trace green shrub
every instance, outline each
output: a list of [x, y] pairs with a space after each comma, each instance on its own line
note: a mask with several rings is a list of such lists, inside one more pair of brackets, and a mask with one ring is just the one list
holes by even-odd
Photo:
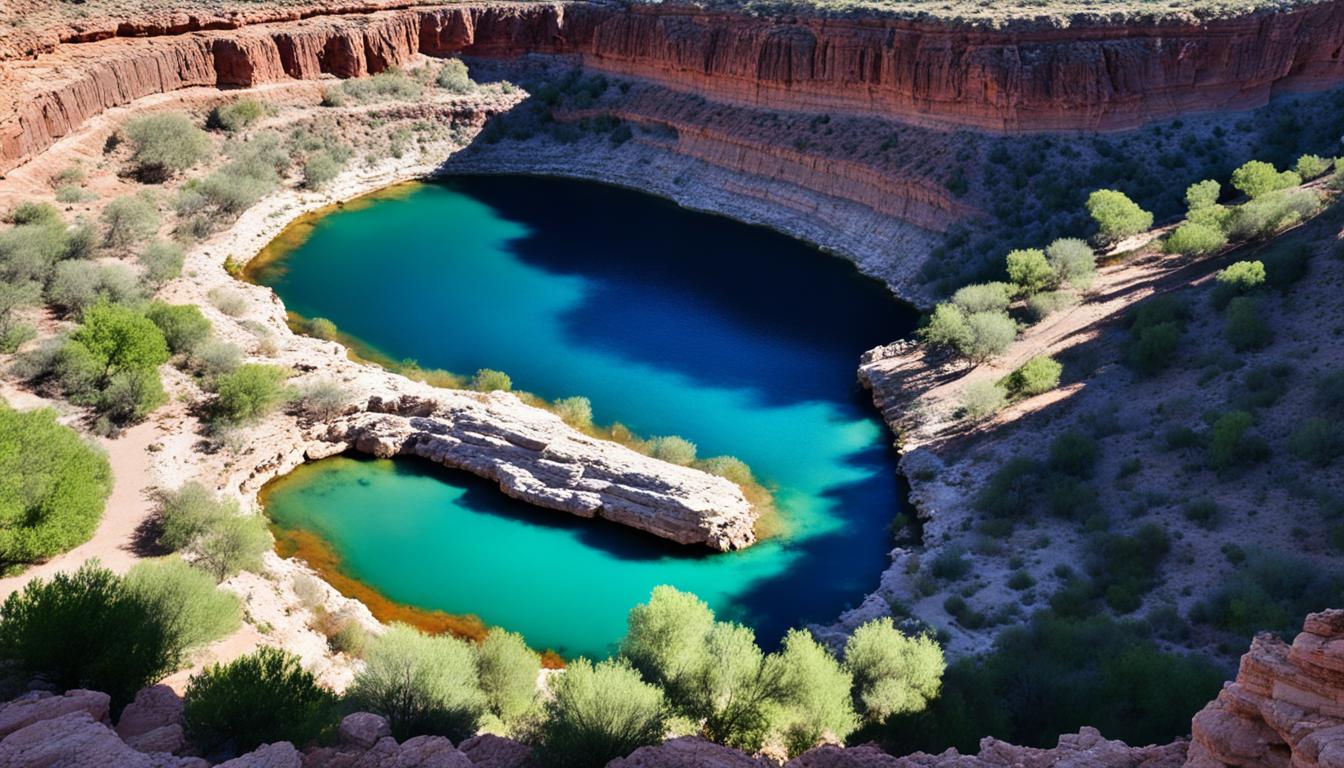
[[659, 436], [651, 439], [648, 443], [648, 454], [654, 458], [687, 467], [695, 461], [697, 450], [696, 444], [678, 436]]
[[1258, 365], [1248, 370], [1243, 380], [1244, 392], [1235, 399], [1237, 403], [1247, 409], [1267, 408], [1275, 404], [1288, 390], [1288, 379], [1294, 370], [1290, 366], [1283, 364]]
[[512, 380], [506, 373], [491, 369], [480, 369], [473, 375], [470, 385], [471, 389], [482, 392], [499, 391], [512, 391]]
[[304, 330], [307, 335], [320, 339], [329, 341], [333, 341], [339, 339], [339, 332], [335, 323], [326, 318], [318, 317], [308, 320], [304, 325]]
[[1228, 219], [1227, 230], [1230, 237], [1238, 240], [1261, 239], [1269, 237], [1286, 228], [1296, 224], [1316, 213], [1321, 207], [1321, 197], [1316, 191], [1305, 189], [1287, 189], [1265, 194], [1233, 209]]
[[1170, 541], [1165, 531], [1157, 524], [1146, 524], [1132, 535], [1108, 534], [1095, 537], [1090, 544], [1088, 570], [1093, 582], [1093, 587], [1112, 609], [1120, 613], [1129, 613], [1139, 609], [1143, 597], [1159, 583], [1159, 568], [1170, 550]]
[[0, 572], [12, 570], [21, 565], [38, 562], [87, 541], [96, 529], [112, 486], [111, 470], [103, 453], [87, 443], [73, 430], [59, 423], [54, 411], [46, 409], [22, 412], [0, 405], [0, 522]]
[[145, 560], [135, 565], [125, 576], [125, 589], [153, 609], [154, 613], [172, 633], [175, 647], [189, 651], [230, 634], [241, 625], [241, 607], [238, 598], [232, 593], [219, 589], [209, 575], [189, 565], [178, 557], [159, 560]]
[[1180, 298], [1170, 295], [1161, 295], [1141, 303], [1131, 311], [1129, 318], [1130, 339], [1127, 354], [1128, 364], [1142, 375], [1154, 375], [1169, 366], [1174, 360], [1179, 347], [1188, 310]]
[[1326, 419], [1313, 417], [1306, 420], [1288, 438], [1288, 449], [1298, 458], [1322, 467], [1327, 466], [1344, 454], [1344, 425]]
[[938, 697], [946, 665], [942, 650], [936, 641], [928, 635], [908, 636], [896, 629], [891, 619], [886, 617], [868, 622], [856, 629], [847, 642], [844, 651], [845, 666], [853, 676], [855, 700], [859, 710], [868, 721], [883, 722], [892, 716], [922, 711]]
[[1215, 307], [1222, 310], [1236, 296], [1249, 293], [1263, 285], [1266, 278], [1264, 264], [1259, 261], [1239, 261], [1230, 265], [1218, 273], [1212, 296]]
[[1230, 300], [1225, 311], [1225, 336], [1235, 351], [1243, 352], [1261, 349], [1268, 345], [1273, 339], [1273, 330], [1261, 315], [1259, 302], [1251, 297], [1240, 296]]
[[257, 420], [267, 415], [288, 398], [289, 392], [284, 383], [290, 374], [287, 369], [276, 366], [261, 364], [243, 364], [233, 371], [222, 375], [216, 380], [215, 387], [216, 396], [213, 405], [213, 415], [224, 423], [236, 424]]
[[976, 495], [974, 505], [977, 510], [997, 518], [1018, 518], [1026, 515], [1040, 486], [1040, 475], [1043, 468], [1039, 462], [1025, 457], [1014, 457], [1007, 461], [991, 475], [988, 481]]
[[739, 485], [749, 485], [755, 482], [755, 478], [749, 466], [743, 461], [735, 457], [726, 455], [711, 457], [697, 462], [696, 466], [703, 471], [723, 477]]
[[1027, 311], [1034, 322], [1039, 322], [1051, 314], [1073, 306], [1077, 301], [1077, 296], [1067, 291], [1044, 291], [1030, 297], [1027, 301]]
[[1331, 161], [1316, 155], [1306, 154], [1299, 157], [1295, 167], [1296, 174], [1303, 180], [1312, 180], [1324, 175], [1330, 169]]
[[969, 339], [964, 347], [957, 349], [963, 356], [975, 363], [984, 363], [1005, 352], [1011, 345], [1017, 336], [1017, 325], [1006, 313], [980, 312], [969, 315], [966, 319], [966, 324], [969, 331]]
[[71, 340], [80, 344], [90, 352], [95, 362], [102, 368], [104, 377], [122, 371], [154, 370], [168, 360], [169, 354], [167, 343], [162, 333], [152, 321], [134, 310], [120, 305], [102, 304], [91, 308], [86, 312], [80, 327], [71, 335]]
[[9, 353], [13, 352], [24, 342], [36, 334], [32, 326], [22, 320], [21, 313], [39, 303], [42, 298], [41, 288], [36, 282], [24, 281], [22, 282], [0, 282], [0, 352]]
[[386, 633], [371, 640], [365, 651], [365, 667], [358, 672], [347, 695], [354, 706], [388, 717], [394, 736], [400, 740], [420, 734], [437, 734], [458, 741], [473, 734], [488, 705], [488, 701], [478, 682], [475, 650], [468, 642], [449, 636], [427, 636], [406, 625], [393, 625]]
[[933, 577], [948, 581], [958, 581], [969, 575], [973, 564], [965, 557], [965, 551], [957, 547], [946, 547], [933, 560], [930, 566], [930, 573]]
[[436, 82], [439, 87], [456, 94], [463, 94], [471, 92], [476, 85], [470, 79], [467, 66], [459, 59], [449, 59], [439, 71], [436, 78]]
[[55, 199], [59, 202], [65, 204], [79, 204], [93, 201], [97, 199], [98, 195], [90, 191], [81, 188], [77, 186], [61, 186], [55, 193]]
[[1016, 290], [1016, 286], [1000, 281], [966, 286], [956, 291], [951, 301], [966, 314], [981, 312], [1001, 312], [1006, 311]]
[[1183, 513], [1187, 519], [1205, 529], [1211, 529], [1216, 527], [1221, 511], [1217, 503], [1211, 499], [1198, 499], [1187, 503], [1184, 508]]
[[1091, 247], [1083, 240], [1074, 238], [1062, 238], [1054, 241], [1046, 249], [1045, 256], [1053, 272], [1055, 283], [1074, 287], [1083, 290], [1090, 288], [1096, 277], [1096, 256]]
[[91, 560], [74, 573], [59, 572], [49, 580], [35, 579], [8, 597], [0, 609], [0, 656], [16, 663], [25, 672], [42, 674], [60, 689], [84, 687], [109, 693], [115, 712], [128, 703], [140, 688], [156, 682], [179, 667], [183, 651], [173, 643], [177, 634], [169, 629], [153, 605], [124, 589], [121, 578]]
[[1051, 442], [1049, 464], [1055, 470], [1074, 477], [1083, 478], [1091, 477], [1100, 456], [1100, 449], [1095, 439], [1077, 430], [1070, 429], [1062, 433]]
[[29, 201], [25, 201], [17, 204], [6, 216], [6, 221], [17, 226], [32, 224], [39, 225], [64, 224], [60, 212], [53, 206], [47, 203]]
[[960, 350], [969, 346], [971, 337], [971, 331], [967, 322], [967, 315], [958, 305], [944, 303], [936, 305], [928, 320], [918, 331], [919, 338], [929, 345], [955, 350]]
[[247, 312], [248, 306], [246, 298], [234, 289], [224, 286], [217, 286], [209, 291], [208, 298], [215, 307], [225, 314], [232, 317], [240, 317]]
[[1302, 179], [1295, 173], [1290, 171], [1280, 173], [1272, 164], [1261, 161], [1252, 160], [1233, 171], [1231, 182], [1234, 188], [1254, 199], [1275, 191], [1299, 185]]
[[160, 227], [160, 219], [155, 205], [144, 195], [128, 195], [113, 200], [105, 206], [100, 216], [104, 226], [104, 245], [113, 248], [124, 248], [151, 238]]
[[342, 82], [337, 88], [344, 97], [357, 103], [369, 103], [381, 101], [413, 101], [421, 97], [422, 89], [420, 84], [399, 71], [388, 70], [369, 77], [348, 79]]
[[208, 136], [194, 125], [186, 115], [179, 113], [168, 113], [141, 117], [128, 121], [121, 131], [132, 147], [131, 161], [134, 171], [148, 181], [161, 181], [179, 172], [184, 171], [205, 160], [209, 153], [210, 143]]
[[138, 260], [143, 270], [146, 281], [152, 285], [158, 286], [181, 275], [184, 262], [184, 255], [182, 247], [174, 243], [155, 240], [138, 254]]
[[239, 506], [236, 500], [221, 498], [199, 483], [193, 481], [185, 484], [177, 489], [161, 491], [157, 494], [157, 523], [159, 530], [156, 543], [170, 552], [188, 549], [196, 542], [224, 521], [239, 514]]
[[327, 420], [341, 413], [350, 400], [351, 394], [349, 389], [334, 379], [320, 379], [301, 388], [298, 394], [298, 400], [303, 413], [317, 420]]
[[1113, 190], [1098, 190], [1091, 193], [1086, 204], [1089, 214], [1097, 224], [1100, 237], [1107, 242], [1112, 242], [1136, 235], [1152, 227], [1153, 215], [1139, 207], [1124, 194]]
[[477, 649], [476, 660], [479, 685], [484, 694], [488, 710], [505, 724], [511, 726], [520, 722], [533, 711], [539, 700], [537, 682], [541, 668], [540, 656], [530, 649], [521, 635], [493, 627]]
[[569, 425], [581, 430], [590, 429], [593, 424], [592, 406], [588, 398], [576, 396], [557, 400], [552, 406], [553, 412]]
[[1049, 391], [1058, 386], [1063, 366], [1048, 356], [1041, 355], [1032, 358], [1005, 378], [1004, 383], [1008, 392], [1016, 397], [1029, 397]]
[[46, 290], [46, 298], [48, 302], [64, 311], [67, 315], [77, 317], [89, 308], [101, 302], [124, 304], [134, 303], [141, 295], [135, 275], [122, 264], [97, 264], [87, 261], [71, 260], [58, 263]]
[[250, 751], [265, 743], [288, 741], [300, 747], [309, 744], [334, 725], [336, 698], [331, 692], [319, 686], [312, 674], [303, 669], [298, 658], [277, 648], [264, 647], [224, 665], [212, 665], [192, 677], [183, 696], [183, 721], [188, 738], [204, 753], [224, 752], [239, 753]]
[[1305, 560], [1270, 552], [1251, 550], [1246, 555], [1244, 567], [1223, 580], [1219, 589], [1211, 596], [1191, 609], [1190, 618], [1194, 623], [1207, 624], [1240, 637], [1250, 636], [1263, 631], [1272, 631], [1288, 635], [1299, 631], [1306, 614], [1317, 609], [1320, 604], [1336, 601], [1344, 597], [1344, 580], [1337, 572], [1322, 572]]
[[191, 354], [210, 336], [212, 327], [210, 322], [196, 305], [172, 305], [160, 302], [152, 302], [144, 314], [159, 328], [171, 353], [176, 354]]
[[999, 411], [1006, 405], [1008, 393], [1003, 386], [989, 379], [981, 379], [968, 384], [963, 388], [960, 399], [961, 411], [964, 417], [972, 421], [981, 421], [993, 415]]
[[581, 658], [567, 666], [565, 673], [554, 682], [552, 699], [547, 702], [547, 716], [541, 728], [536, 758], [546, 768], [589, 768], [629, 754], [640, 747], [659, 743], [663, 740], [667, 715], [662, 691], [640, 679], [639, 673], [622, 661], [609, 660], [594, 664]]
[[1227, 238], [1219, 229], [1205, 224], [1187, 221], [1174, 230], [1163, 243], [1163, 247], [1166, 252], [1199, 257], [1207, 256], [1217, 252], [1226, 244]]
[[1221, 185], [1217, 180], [1208, 179], [1190, 185], [1185, 194], [1185, 199], [1189, 212], [1208, 208], [1217, 204], [1221, 193]]
[[1268, 448], [1262, 439], [1250, 432], [1254, 422], [1250, 414], [1244, 411], [1230, 411], [1218, 417], [1210, 428], [1208, 444], [1208, 461], [1211, 468], [1222, 471], [1241, 465], [1253, 463], [1262, 459], [1268, 454]]
[[1056, 281], [1056, 275], [1046, 257], [1045, 253], [1037, 249], [1023, 249], [1010, 252], [1006, 257], [1006, 271], [1010, 281], [1016, 285], [1020, 294], [1029, 296], [1053, 285]]
[[852, 703], [853, 676], [806, 630], [792, 629], [785, 635], [780, 655], [784, 676], [784, 697], [791, 712], [780, 717], [779, 725], [788, 755], [796, 756], [829, 738], [843, 741], [859, 724]]
[[213, 382], [223, 375], [234, 371], [241, 366], [243, 358], [242, 351], [236, 346], [212, 336], [200, 344], [191, 356], [191, 363], [196, 370], [205, 380], [207, 385], [213, 386]]
[[1267, 286], [1286, 292], [1291, 286], [1305, 277], [1308, 271], [1312, 252], [1311, 246], [1303, 243], [1277, 247], [1262, 254]]
[[247, 98], [242, 98], [228, 104], [217, 106], [211, 112], [207, 123], [209, 127], [221, 129], [229, 133], [239, 132], [267, 115], [269, 111], [267, 105], [255, 99]]
[[262, 555], [271, 548], [272, 540], [263, 517], [254, 516], [232, 516], [213, 525], [201, 536], [192, 542], [187, 549], [196, 555], [195, 564], [221, 581], [243, 570], [258, 572], [262, 569]]

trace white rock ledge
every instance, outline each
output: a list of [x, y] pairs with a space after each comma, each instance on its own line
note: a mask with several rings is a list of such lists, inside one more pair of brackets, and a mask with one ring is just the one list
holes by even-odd
[[598, 517], [683, 544], [699, 544], [721, 552], [742, 549], [755, 544], [754, 524], [757, 514], [735, 483], [705, 472], [652, 459], [622, 445], [581, 434], [550, 412], [525, 405], [512, 394], [498, 392], [482, 395], [446, 391], [429, 396], [371, 397], [365, 409], [338, 419], [328, 428], [322, 453], [351, 449], [378, 457], [413, 455], [492, 480], [509, 496], [540, 507], [567, 512], [585, 518]]

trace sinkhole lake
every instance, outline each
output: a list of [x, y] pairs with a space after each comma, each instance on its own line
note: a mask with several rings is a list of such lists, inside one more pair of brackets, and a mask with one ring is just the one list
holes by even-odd
[[413, 459], [386, 461], [337, 458], [308, 465], [271, 485], [266, 510], [278, 527], [317, 535], [340, 560], [340, 571], [399, 603], [466, 615], [522, 633], [532, 645], [566, 655], [605, 656], [624, 632], [626, 612], [660, 583], [695, 592], [724, 616], [751, 625], [768, 648], [791, 626], [832, 620], [876, 585], [891, 546], [890, 523], [905, 503], [888, 434], [854, 375], [862, 351], [909, 334], [916, 315], [848, 263], [768, 230], [689, 211], [654, 197], [588, 182], [515, 176], [461, 177], [404, 187], [321, 217], [253, 275], [304, 317], [325, 317], [376, 354], [466, 374], [485, 367], [506, 371], [516, 387], [551, 399], [573, 395], [590, 397], [597, 423], [623, 422], [641, 436], [680, 434], [697, 444], [702, 457], [729, 453], [744, 460], [774, 493], [788, 532], [740, 553], [719, 554], [670, 544], [611, 523], [584, 520], [510, 501], [489, 483]]

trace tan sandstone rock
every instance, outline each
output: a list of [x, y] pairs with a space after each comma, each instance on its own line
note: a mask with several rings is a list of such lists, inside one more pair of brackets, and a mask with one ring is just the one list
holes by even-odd
[[391, 735], [390, 726], [386, 718], [376, 714], [364, 712], [358, 712], [345, 716], [340, 723], [338, 730], [338, 738], [341, 745], [353, 749], [370, 749], [380, 740]]
[[531, 764], [531, 748], [525, 744], [493, 734], [482, 734], [468, 739], [459, 745], [460, 751], [478, 768], [528, 768]]
[[107, 722], [111, 697], [104, 693], [80, 689], [73, 689], [58, 697], [42, 692], [34, 692], [9, 703], [0, 708], [0, 737], [5, 737], [30, 725], [76, 712], [86, 713], [94, 722]]
[[699, 737], [687, 736], [669, 740], [659, 745], [643, 747], [626, 757], [611, 761], [606, 768], [766, 768], [770, 765], [767, 761], [747, 755], [741, 751], [720, 745]]
[[0, 743], [0, 768], [208, 768], [208, 763], [200, 758], [178, 757], [166, 753], [144, 754], [125, 744], [109, 726], [93, 719], [87, 711], [80, 710], [35, 722], [6, 736]]
[[302, 768], [302, 760], [300, 754], [290, 742], [278, 742], [273, 744], [262, 745], [255, 750], [223, 763], [219, 764], [218, 768]]

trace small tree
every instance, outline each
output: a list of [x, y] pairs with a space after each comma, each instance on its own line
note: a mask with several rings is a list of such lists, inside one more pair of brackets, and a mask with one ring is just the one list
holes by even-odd
[[264, 743], [287, 741], [304, 747], [334, 725], [336, 698], [331, 692], [319, 686], [313, 675], [303, 669], [297, 657], [273, 647], [264, 647], [224, 665], [212, 665], [191, 678], [183, 698], [183, 722], [190, 740], [204, 753], [224, 751], [235, 753], [249, 752]]
[[387, 717], [395, 737], [402, 740], [420, 734], [445, 735], [456, 742], [473, 734], [488, 705], [488, 700], [477, 679], [476, 651], [468, 642], [449, 636], [427, 636], [406, 625], [393, 625], [385, 634], [370, 641], [365, 653], [365, 667], [357, 674], [347, 695], [355, 706]]
[[1106, 242], [1113, 242], [1136, 235], [1150, 228], [1153, 222], [1153, 215], [1141, 208], [1121, 192], [1113, 190], [1096, 190], [1089, 196], [1086, 207], [1089, 213], [1097, 224], [1101, 239]]
[[231, 372], [220, 376], [216, 383], [216, 395], [214, 410], [216, 417], [225, 422], [235, 424], [261, 419], [286, 399], [287, 393], [284, 383], [289, 374], [288, 370], [280, 367], [261, 364], [245, 364]]
[[945, 303], [936, 305], [927, 322], [917, 333], [926, 344], [958, 351], [969, 346], [971, 339], [971, 331], [967, 321], [966, 312], [958, 305]]
[[1266, 281], [1266, 271], [1262, 261], [1243, 261], [1233, 263], [1218, 273], [1212, 295], [1213, 303], [1217, 308], [1222, 309], [1236, 296], [1246, 294], [1263, 286]]
[[238, 501], [222, 499], [199, 483], [192, 481], [174, 490], [162, 491], [158, 494], [157, 507], [159, 534], [157, 540], [158, 545], [170, 551], [185, 550], [224, 521], [239, 514]]
[[675, 701], [681, 697], [690, 675], [706, 662], [704, 641], [714, 622], [713, 610], [695, 595], [664, 585], [655, 587], [648, 602], [636, 606], [629, 611], [627, 633], [621, 644], [621, 653], [648, 680], [662, 687]]
[[121, 197], [109, 202], [100, 215], [104, 228], [104, 245], [113, 248], [125, 248], [152, 237], [159, 228], [160, 220], [157, 210], [153, 203], [144, 195], [134, 195]]
[[822, 646], [805, 630], [793, 629], [785, 636], [781, 653], [781, 665], [785, 671], [784, 676], [786, 709], [781, 725], [788, 754], [795, 756], [825, 740], [844, 741], [860, 722], [852, 704], [853, 676]]
[[1252, 160], [1237, 168], [1232, 175], [1232, 185], [1252, 199], [1260, 197], [1271, 192], [1301, 184], [1301, 179], [1296, 173], [1289, 171], [1280, 173], [1272, 164], [1256, 160]]
[[211, 324], [196, 305], [171, 305], [160, 302], [153, 302], [146, 311], [146, 317], [157, 326], [163, 335], [170, 351], [174, 354], [191, 354], [209, 337], [212, 329]]
[[1006, 269], [1010, 281], [1016, 285], [1020, 294], [1029, 296], [1051, 286], [1055, 281], [1055, 273], [1048, 262], [1045, 253], [1037, 249], [1022, 249], [1008, 253], [1006, 259]]
[[1031, 397], [1051, 390], [1058, 386], [1063, 366], [1049, 356], [1041, 355], [1032, 358], [1005, 378], [1006, 389], [1016, 397]]
[[776, 706], [787, 694], [786, 671], [778, 656], [764, 654], [757, 644], [752, 630], [737, 623], [716, 622], [704, 639], [706, 654], [705, 662], [691, 673], [684, 694], [683, 707], [692, 718], [703, 721], [704, 734], [713, 741], [749, 751], [759, 750], [771, 730]]
[[880, 722], [895, 714], [923, 711], [938, 695], [946, 665], [941, 648], [935, 640], [927, 635], [907, 636], [896, 629], [891, 619], [884, 617], [869, 622], [857, 628], [845, 646], [845, 666], [853, 677], [855, 701], [866, 719], [873, 722]]
[[565, 674], [558, 677], [554, 685], [553, 697], [547, 704], [547, 717], [541, 729], [537, 759], [547, 768], [589, 768], [629, 754], [638, 748], [662, 742], [665, 730], [666, 712], [662, 691], [642, 681], [638, 673], [623, 661], [609, 660], [595, 665], [581, 658], [567, 666]]
[[529, 648], [522, 636], [499, 628], [492, 628], [477, 649], [476, 659], [479, 684], [484, 694], [489, 711], [509, 726], [518, 723], [533, 711], [538, 701], [538, 679], [541, 669], [540, 656]]
[[1185, 196], [1188, 209], [1191, 212], [1216, 205], [1221, 194], [1221, 185], [1217, 180], [1208, 179], [1193, 184], [1188, 187]]
[[161, 181], [179, 172], [184, 171], [203, 161], [209, 155], [210, 143], [208, 136], [193, 124], [187, 116], [181, 113], [167, 113], [136, 118], [128, 122], [122, 130], [132, 146], [131, 162], [136, 173], [148, 181]]
[[1074, 238], [1062, 238], [1054, 241], [1046, 249], [1045, 256], [1053, 275], [1053, 283], [1067, 285], [1082, 290], [1090, 288], [1096, 277], [1096, 256], [1091, 247], [1083, 240]]
[[1208, 459], [1210, 467], [1221, 472], [1238, 465], [1250, 463], [1264, 457], [1268, 452], [1268, 448], [1261, 439], [1251, 433], [1254, 421], [1250, 414], [1244, 411], [1231, 411], [1223, 414], [1216, 419], [1209, 430]]
[[163, 334], [155, 324], [143, 315], [128, 307], [112, 304], [104, 304], [89, 308], [79, 328], [71, 335], [71, 340], [83, 346], [102, 369], [101, 376], [104, 382], [115, 373], [155, 370], [169, 359], [169, 350]]

